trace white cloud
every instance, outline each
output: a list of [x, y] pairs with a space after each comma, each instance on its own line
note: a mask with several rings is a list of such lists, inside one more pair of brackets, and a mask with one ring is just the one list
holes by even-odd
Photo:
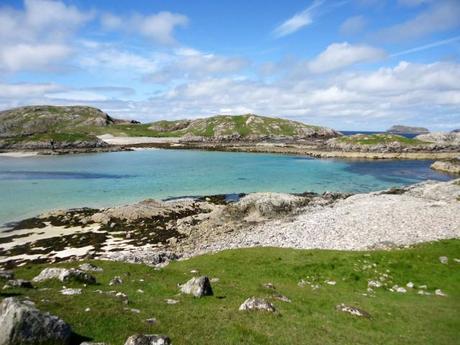
[[134, 14], [128, 17], [119, 17], [112, 14], [106, 14], [102, 16], [101, 23], [106, 30], [119, 30], [131, 33], [136, 33], [161, 44], [170, 45], [175, 44], [174, 31], [178, 27], [183, 27], [187, 25], [189, 21], [185, 15], [168, 12], [158, 12], [160, 13], [149, 15]]
[[367, 23], [366, 19], [362, 16], [355, 16], [347, 18], [341, 25], [340, 28], [340, 33], [344, 35], [354, 35], [363, 31], [363, 30], [367, 24]]
[[385, 52], [380, 49], [365, 45], [352, 45], [346, 42], [341, 43], [334, 43], [330, 45], [314, 59], [308, 63], [309, 70], [314, 73], [323, 73], [338, 69], [361, 62], [375, 61], [385, 57]]
[[378, 37], [379, 37], [387, 41], [398, 41], [409, 40], [419, 38], [429, 34], [451, 30], [460, 27], [460, 2], [457, 0], [441, 0], [433, 3], [430, 8], [422, 12], [414, 18], [400, 24], [384, 29], [378, 33]]
[[6, 7], [0, 7], [0, 71], [13, 72], [24, 70], [44, 70], [56, 67], [57, 63], [69, 56], [71, 49], [68, 43], [69, 37], [83, 24], [94, 17], [92, 12], [83, 12], [72, 6], [59, 1], [43, 0], [24, 0], [24, 10], [17, 10]]
[[287, 20], [277, 27], [272, 33], [277, 37], [283, 37], [293, 33], [299, 30], [304, 27], [309, 25], [313, 23], [313, 16], [314, 10], [323, 4], [325, 0], [315, 0], [308, 8], [303, 11], [296, 14], [292, 17]]
[[0, 98], [15, 100], [22, 99], [28, 100], [33, 97], [43, 97], [46, 93], [51, 92], [57, 92], [63, 90], [63, 87], [56, 84], [50, 83], [18, 83], [8, 84], [2, 83], [4, 84], [0, 84]]

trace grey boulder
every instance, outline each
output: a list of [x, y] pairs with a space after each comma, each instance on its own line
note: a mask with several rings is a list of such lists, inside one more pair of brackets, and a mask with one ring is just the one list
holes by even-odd
[[169, 337], [160, 335], [146, 335], [138, 334], [140, 335], [135, 335], [131, 336], [126, 340], [125, 345], [170, 345], [171, 343]]
[[14, 273], [12, 271], [4, 270], [0, 270], [0, 280], [10, 280], [14, 279]]
[[33, 278], [33, 282], [41, 282], [52, 279], [57, 279], [63, 282], [67, 282], [73, 280], [84, 283], [91, 284], [96, 283], [96, 278], [93, 276], [81, 270], [77, 269], [53, 268], [44, 268], [39, 275]]
[[240, 311], [259, 311], [274, 312], [276, 311], [275, 306], [271, 303], [264, 299], [253, 297], [249, 298], [243, 302], [239, 308]]
[[190, 294], [194, 296], [199, 298], [205, 296], [209, 296], [213, 295], [213, 291], [208, 277], [204, 276], [199, 277], [194, 277], [182, 285], [180, 289], [182, 293], [186, 294]]
[[29, 345], [42, 344], [65, 345], [69, 344], [71, 336], [71, 330], [70, 326], [60, 319], [47, 313], [43, 313], [34, 307], [32, 303], [22, 302], [15, 298], [5, 298], [0, 305], [0, 345], [22, 345], [31, 344]]

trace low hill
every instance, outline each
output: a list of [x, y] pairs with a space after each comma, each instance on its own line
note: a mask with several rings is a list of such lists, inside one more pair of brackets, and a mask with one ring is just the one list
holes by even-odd
[[216, 116], [207, 118], [192, 120], [160, 121], [148, 124], [141, 124], [136, 121], [119, 120], [96, 108], [84, 106], [57, 106], [42, 105], [16, 108], [0, 112], [0, 149], [65, 149], [74, 147], [81, 148], [87, 147], [92, 148], [108, 145], [96, 137], [104, 134], [129, 137], [177, 137], [185, 141], [235, 141], [239, 140], [258, 141], [266, 139], [280, 139], [295, 140], [313, 138], [329, 138], [336, 137], [341, 134], [329, 128], [307, 125], [299, 122], [276, 118], [258, 116], [252, 114], [232, 116]]
[[429, 133], [429, 129], [422, 127], [416, 127], [400, 125], [395, 125], [386, 131], [387, 133], [400, 134], [422, 134]]
[[284, 119], [247, 114], [245, 115], [220, 115], [207, 118], [192, 120], [164, 121], [153, 122], [148, 128], [159, 136], [169, 136], [182, 137], [187, 140], [216, 140], [221, 141], [242, 139], [252, 141], [262, 140], [266, 138], [279, 139], [285, 138], [290, 139], [327, 138], [338, 137], [340, 133], [330, 128], [308, 125], [300, 122]]

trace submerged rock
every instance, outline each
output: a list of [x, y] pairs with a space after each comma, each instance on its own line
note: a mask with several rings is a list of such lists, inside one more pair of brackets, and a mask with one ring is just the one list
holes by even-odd
[[251, 297], [247, 299], [240, 305], [239, 310], [242, 311], [258, 311], [275, 312], [276, 310], [274, 305], [268, 301], [261, 298]]
[[182, 293], [189, 294], [199, 298], [205, 296], [209, 296], [213, 295], [213, 291], [209, 279], [205, 275], [200, 277], [195, 277], [189, 280], [189, 281], [182, 285], [180, 289]]
[[47, 313], [43, 313], [29, 303], [22, 302], [15, 298], [5, 298], [0, 305], [0, 345], [52, 344], [57, 345], [69, 345], [71, 334], [71, 330], [70, 326], [60, 319]]
[[124, 345], [170, 345], [171, 343], [169, 337], [161, 335], [144, 335], [140, 334], [138, 335], [134, 335], [129, 337], [126, 341]]
[[73, 280], [89, 284], [96, 284], [96, 278], [89, 274], [83, 271], [76, 269], [54, 268], [44, 268], [39, 275], [33, 278], [33, 282], [41, 282], [52, 279], [57, 279], [61, 281], [61, 282], [65, 282]]

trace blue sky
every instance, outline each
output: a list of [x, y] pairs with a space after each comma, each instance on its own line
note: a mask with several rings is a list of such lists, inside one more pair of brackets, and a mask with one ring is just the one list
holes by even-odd
[[221, 114], [253, 113], [278, 116], [341, 129], [382, 130], [395, 123], [426, 126], [433, 130], [449, 130], [460, 126], [460, 0], [317, 0], [311, 1], [173, 0], [113, 1], [3, 0], [0, 4], [0, 109], [29, 104], [85, 104], [98, 107], [115, 116], [150, 121], [161, 119], [193, 118]]

